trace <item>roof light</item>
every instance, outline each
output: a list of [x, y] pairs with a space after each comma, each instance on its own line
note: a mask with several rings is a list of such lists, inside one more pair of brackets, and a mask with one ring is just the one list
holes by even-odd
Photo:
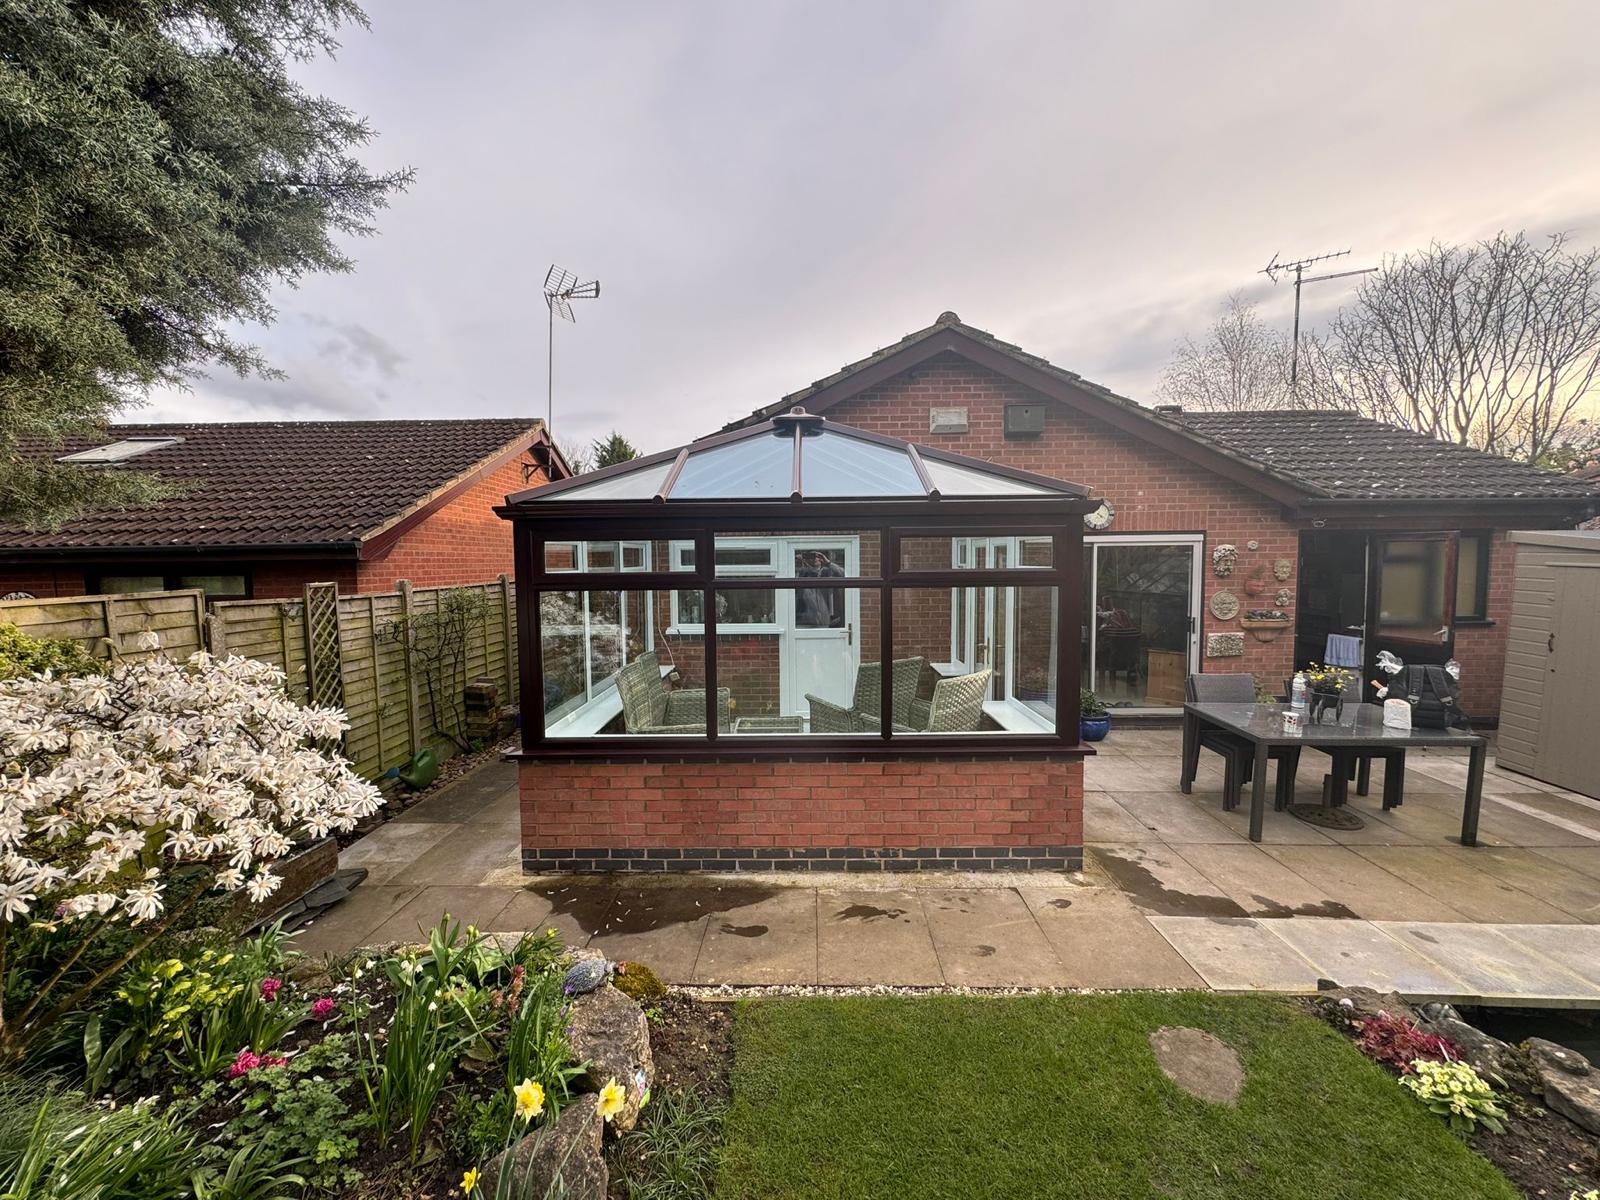
[[56, 462], [84, 465], [103, 465], [120, 463], [152, 451], [181, 443], [184, 439], [180, 437], [134, 437], [120, 440], [98, 447], [57, 457]]

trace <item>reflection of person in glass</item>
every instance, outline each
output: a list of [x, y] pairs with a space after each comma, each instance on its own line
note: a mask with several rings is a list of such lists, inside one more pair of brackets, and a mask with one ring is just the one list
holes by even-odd
[[[844, 624], [843, 592], [836, 588], [802, 588], [797, 590], [796, 605], [797, 624], [804, 628], [842, 628]], [[799, 556], [796, 573], [799, 578], [842, 578], [845, 571], [822, 550], [804, 552]]]

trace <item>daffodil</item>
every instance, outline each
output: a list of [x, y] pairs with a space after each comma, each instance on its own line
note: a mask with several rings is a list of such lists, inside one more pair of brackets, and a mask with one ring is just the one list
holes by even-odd
[[609, 1121], [623, 1108], [626, 1100], [626, 1094], [624, 1088], [613, 1079], [607, 1082], [599, 1094], [599, 1112], [603, 1119]]
[[460, 1185], [460, 1190], [463, 1195], [470, 1197], [476, 1188], [479, 1177], [479, 1171], [475, 1168], [470, 1168], [463, 1174]]
[[543, 1113], [545, 1095], [541, 1085], [530, 1079], [525, 1079], [513, 1089], [516, 1108], [516, 1116], [523, 1121], [529, 1121]]

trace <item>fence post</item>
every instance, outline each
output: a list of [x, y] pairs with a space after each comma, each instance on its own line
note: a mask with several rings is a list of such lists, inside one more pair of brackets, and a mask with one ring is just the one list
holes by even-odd
[[402, 579], [396, 582], [396, 590], [400, 596], [402, 631], [401, 641], [406, 683], [408, 728], [411, 749], [413, 753], [421, 747], [419, 701], [417, 687], [410, 649], [411, 630], [410, 626], [413, 615], [413, 590], [410, 581]]
[[512, 704], [519, 703], [518, 691], [519, 673], [516, 667], [517, 660], [516, 627], [511, 581], [507, 573], [501, 573], [498, 578], [500, 588], [504, 633], [504, 667], [506, 682], [506, 694]]

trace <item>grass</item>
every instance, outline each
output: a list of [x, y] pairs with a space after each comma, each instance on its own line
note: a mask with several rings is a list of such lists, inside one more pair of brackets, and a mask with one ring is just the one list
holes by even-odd
[[[1311, 1200], [1515, 1200], [1517, 1194], [1502, 1176], [1334, 1031], [1282, 1000], [1194, 993], [1086, 996], [779, 999], [744, 1003], [735, 1021], [735, 1063], [718, 1200], [967, 1197], [1014, 1197]], [[1147, 1035], [1165, 1024], [1209, 1030], [1241, 1053], [1246, 1082], [1237, 1107], [1209, 1105], [1184, 1093], [1162, 1075], [1149, 1050]]]

